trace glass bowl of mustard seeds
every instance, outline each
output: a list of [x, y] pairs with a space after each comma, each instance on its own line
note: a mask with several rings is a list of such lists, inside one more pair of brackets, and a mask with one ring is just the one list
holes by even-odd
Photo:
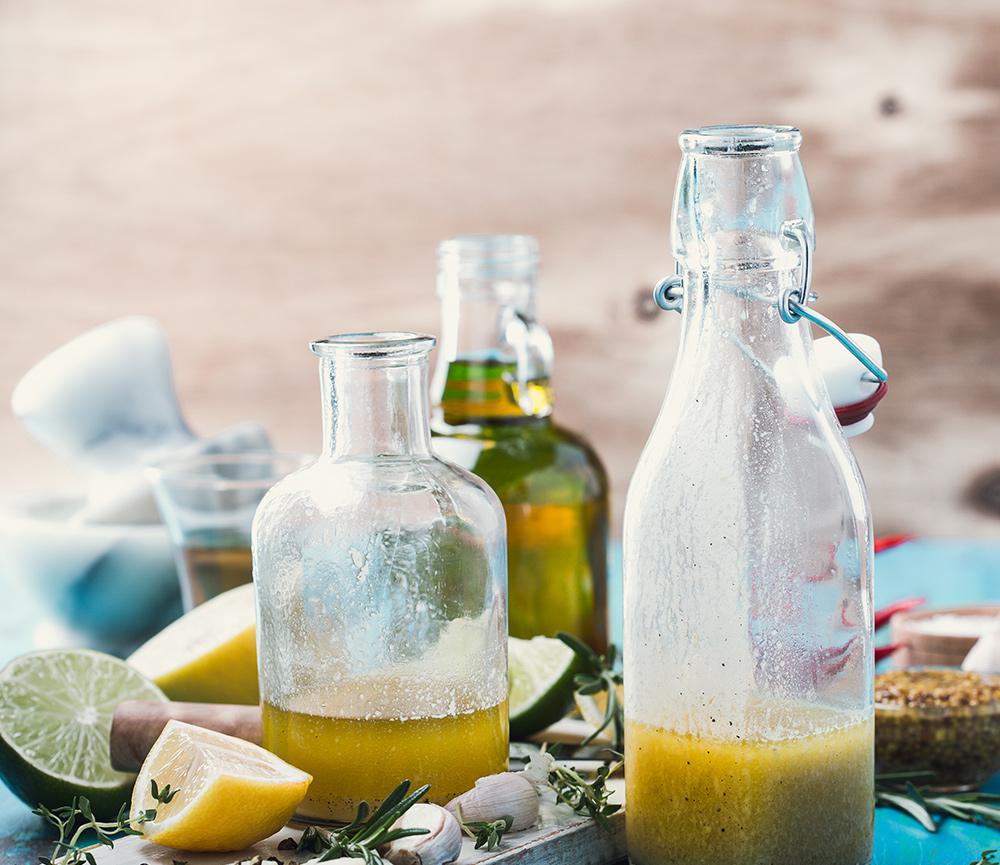
[[928, 784], [933, 790], [955, 792], [979, 787], [1000, 770], [1000, 677], [948, 668], [913, 668], [886, 672], [875, 677], [875, 729], [876, 771], [880, 773], [930, 771], [935, 774]]

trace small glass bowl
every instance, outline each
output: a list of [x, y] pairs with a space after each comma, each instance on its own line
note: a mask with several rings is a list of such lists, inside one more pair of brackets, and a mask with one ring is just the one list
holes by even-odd
[[876, 676], [875, 699], [875, 731], [876, 773], [929, 771], [935, 774], [927, 785], [934, 791], [957, 792], [978, 788], [1000, 770], [1000, 677], [968, 672], [952, 668], [912, 668], [892, 671]]

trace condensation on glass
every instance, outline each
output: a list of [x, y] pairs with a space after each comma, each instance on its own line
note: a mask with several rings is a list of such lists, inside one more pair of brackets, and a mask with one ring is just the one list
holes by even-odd
[[583, 438], [554, 423], [551, 372], [553, 353], [551, 337], [534, 315], [539, 256], [535, 238], [519, 235], [470, 235], [444, 241], [439, 248], [438, 292], [442, 309], [442, 338], [433, 385], [435, 450], [487, 480], [504, 504], [508, 531], [510, 634], [522, 638], [568, 631], [601, 650], [605, 647], [608, 520], [607, 476], [595, 452]]
[[496, 496], [482, 480], [432, 454], [428, 412], [427, 358], [435, 340], [416, 333], [366, 333], [334, 336], [311, 344], [320, 361], [325, 438], [321, 458], [277, 484], [261, 503], [254, 522], [253, 555], [258, 608], [258, 647], [265, 746], [315, 777], [298, 816], [311, 821], [349, 821], [361, 799], [376, 804], [402, 779], [431, 784], [430, 801], [443, 802], [472, 787], [478, 777], [505, 769], [507, 762], [505, 548], [504, 517]]
[[672, 240], [683, 289], [682, 338], [665, 399], [630, 485], [624, 524], [626, 739], [629, 852], [636, 865], [698, 865], [711, 862], [860, 865], [871, 858], [872, 764], [871, 527], [864, 485], [813, 359], [809, 324], [784, 322], [778, 310], [782, 292], [802, 289], [803, 251], [791, 240], [796, 231], [813, 248], [813, 214], [798, 151], [800, 132], [791, 127], [711, 127], [682, 134], [683, 159], [676, 188]]

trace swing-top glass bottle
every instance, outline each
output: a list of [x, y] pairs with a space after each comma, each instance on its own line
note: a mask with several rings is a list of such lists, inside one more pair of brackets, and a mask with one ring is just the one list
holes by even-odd
[[861, 865], [870, 861], [873, 817], [873, 759], [871, 609], [872, 540], [865, 488], [813, 358], [810, 324], [789, 314], [790, 302], [809, 303], [808, 274], [813, 236], [809, 194], [798, 157], [799, 131], [789, 127], [710, 127], [681, 135], [683, 156], [674, 205], [673, 244], [679, 274], [672, 301], [683, 309], [681, 344], [663, 406], [630, 485], [624, 525], [627, 832], [633, 865], [802, 865]]

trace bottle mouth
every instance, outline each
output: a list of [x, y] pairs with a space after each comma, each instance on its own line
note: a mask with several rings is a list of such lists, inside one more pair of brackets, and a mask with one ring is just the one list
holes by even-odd
[[401, 359], [429, 353], [436, 343], [435, 337], [421, 333], [395, 331], [361, 332], [332, 335], [310, 342], [310, 349], [316, 356], [338, 358], [351, 358], [364, 360]]
[[780, 125], [717, 125], [685, 130], [678, 139], [682, 152], [687, 153], [726, 156], [757, 155], [770, 152], [793, 152], [798, 150], [801, 142], [801, 131], [795, 127]]
[[537, 240], [529, 235], [515, 234], [474, 234], [454, 237], [439, 243], [437, 255], [439, 270], [442, 274], [449, 274], [464, 278], [483, 280], [519, 280], [534, 276], [539, 263], [539, 248]]

